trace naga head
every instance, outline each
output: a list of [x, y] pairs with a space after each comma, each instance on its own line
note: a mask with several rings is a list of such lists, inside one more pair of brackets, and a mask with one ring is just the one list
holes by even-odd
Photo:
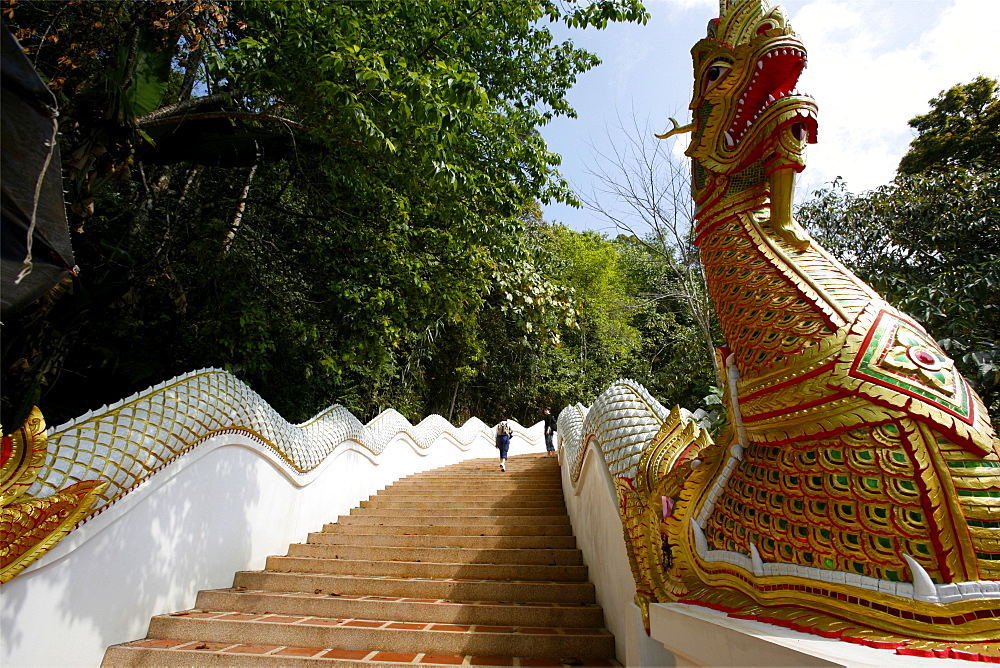
[[794, 174], [805, 168], [805, 145], [816, 141], [817, 126], [816, 103], [796, 90], [797, 82], [806, 65], [806, 51], [792, 30], [781, 6], [770, 8], [765, 0], [720, 0], [720, 17], [709, 22], [708, 35], [693, 46], [694, 87], [691, 105], [694, 123], [684, 128], [677, 128], [663, 136], [689, 130], [693, 133], [686, 155], [693, 159], [692, 189], [697, 209], [696, 217], [703, 222], [731, 206], [732, 201], [759, 201], [770, 195], [773, 227], [784, 228], [790, 225]]

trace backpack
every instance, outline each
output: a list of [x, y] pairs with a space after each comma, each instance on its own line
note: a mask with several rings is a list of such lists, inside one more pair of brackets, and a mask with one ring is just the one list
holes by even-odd
[[505, 421], [500, 423], [498, 431], [496, 435], [496, 447], [500, 449], [501, 440], [503, 436], [507, 436], [508, 438], [512, 436], [512, 431], [507, 422]]

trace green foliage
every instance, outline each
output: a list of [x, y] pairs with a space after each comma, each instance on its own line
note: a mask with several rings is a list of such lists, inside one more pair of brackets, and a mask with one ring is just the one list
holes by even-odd
[[637, 379], [666, 404], [695, 408], [712, 383], [713, 372], [702, 345], [699, 332], [676, 288], [676, 271], [647, 245], [625, 235], [612, 240], [593, 232], [576, 232], [559, 225], [548, 226], [537, 223], [530, 228], [534, 262], [553, 283], [571, 291], [575, 306], [575, 319], [559, 321], [561, 333], [559, 345], [527, 348], [515, 340], [516, 330], [510, 326], [482, 328], [486, 339], [483, 385], [498, 398], [508, 414], [534, 422], [541, 407], [592, 402], [611, 382], [623, 377]]
[[[573, 199], [537, 129], [555, 116], [574, 114], [565, 96], [578, 75], [599, 62], [592, 54], [552, 39], [546, 19], [581, 28], [646, 17], [639, 2], [462, 1], [456, 0], [337, 2], [260, 0], [172, 3], [144, 0], [133, 3], [7, 2], [5, 15], [61, 98], [62, 142], [74, 218], [76, 258], [82, 270], [70, 293], [43, 315], [28, 313], [4, 326], [4, 411], [37, 391], [50, 421], [57, 422], [194, 367], [224, 366], [249, 383], [290, 420], [304, 419], [331, 402], [341, 402], [364, 419], [391, 405], [416, 420], [431, 408], [447, 413], [457, 386], [467, 393], [455, 403], [485, 417], [529, 393], [538, 372], [523, 372], [503, 397], [491, 390], [500, 374], [542, 368], [536, 360], [573, 330], [577, 315], [573, 292], [544, 271], [522, 215], [536, 200]], [[509, 350], [508, 367], [488, 357]]]
[[900, 174], [916, 174], [958, 167], [970, 168], [977, 165], [990, 169], [1000, 168], [1000, 84], [995, 80], [981, 76], [967, 84], [954, 86], [931, 100], [932, 112], [913, 118], [908, 124], [919, 133], [902, 159], [898, 170]]
[[157, 48], [151, 40], [147, 38], [136, 42], [134, 52], [127, 44], [118, 49], [117, 67], [106, 74], [106, 94], [113, 99], [114, 115], [119, 122], [124, 124], [159, 107], [166, 91], [170, 74], [171, 54]]
[[849, 194], [840, 180], [832, 188], [817, 192], [816, 198], [799, 209], [798, 219], [810, 228], [818, 241], [897, 307], [919, 320], [955, 360], [957, 365], [979, 392], [993, 416], [1000, 415], [1000, 169], [976, 170], [955, 168], [914, 176], [900, 176], [892, 183], [860, 196]]
[[[641, 302], [636, 314], [637, 326], [642, 334], [643, 347], [640, 356], [643, 365], [632, 374], [667, 406], [679, 405], [692, 410], [698, 407], [701, 400], [715, 381], [715, 373], [703, 327], [698, 323], [693, 303], [699, 300], [691, 292], [704, 287], [699, 264], [683, 264], [674, 259], [674, 252], [654, 237], [641, 242], [634, 237], [619, 236], [617, 241], [637, 285]], [[709, 309], [707, 325], [714, 340], [722, 340], [714, 310]], [[700, 295], [700, 301], [709, 302], [708, 294]], [[690, 254], [689, 259], [698, 257]]]

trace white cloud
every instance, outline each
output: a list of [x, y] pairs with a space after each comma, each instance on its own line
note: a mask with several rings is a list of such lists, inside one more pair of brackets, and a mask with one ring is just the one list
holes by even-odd
[[996, 77], [1000, 72], [1000, 55], [995, 51], [1000, 21], [1000, 3], [990, 0], [921, 1], [877, 3], [854, 0], [823, 0], [804, 5], [790, 19], [805, 43], [811, 59], [801, 87], [816, 98], [820, 111], [819, 143], [812, 148], [799, 197], [838, 175], [844, 176], [850, 189], [856, 192], [887, 184], [913, 136], [907, 122], [914, 116], [928, 112], [928, 101], [946, 88], [970, 81], [979, 74]]
[[667, 5], [668, 9], [674, 9], [683, 11], [698, 7], [705, 7], [717, 10], [719, 5], [718, 0], [646, 0], [644, 4], [651, 12], [659, 10], [659, 5]]
[[[807, 199], [812, 191], [841, 174], [855, 193], [889, 183], [913, 136], [907, 121], [928, 111], [928, 101], [946, 89], [981, 75], [1000, 78], [1000, 0], [783, 0], [787, 13], [809, 52], [810, 62], [799, 89], [814, 95], [820, 110], [819, 143], [810, 148], [807, 168], [799, 179], [798, 200]], [[602, 55], [605, 65], [582, 76], [570, 99], [581, 115], [578, 121], [555, 122], [543, 131], [552, 148], [567, 157], [562, 170], [583, 193], [592, 190], [584, 163], [595, 161], [587, 139], [603, 140], [609, 127], [617, 125], [619, 117], [634, 115], [663, 132], [671, 115], [683, 123], [690, 121], [691, 63], [689, 48], [703, 36], [707, 21], [718, 14], [718, 0], [644, 0], [653, 17], [647, 26], [615, 26], [603, 31], [574, 31], [574, 43]], [[585, 211], [572, 210], [553, 215], [582, 229], [606, 224]], [[670, 149], [676, 153], [684, 149], [679, 140]]]

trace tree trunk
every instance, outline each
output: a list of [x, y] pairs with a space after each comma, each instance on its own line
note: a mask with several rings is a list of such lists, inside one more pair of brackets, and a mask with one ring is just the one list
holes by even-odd
[[451, 400], [448, 416], [448, 421], [451, 423], [460, 382], [460, 380], [456, 380], [455, 386]]
[[246, 203], [251, 186], [257, 167], [255, 164], [250, 170], [244, 187], [231, 225], [224, 244], [224, 253], [227, 255], [240, 226], [246, 207]]

